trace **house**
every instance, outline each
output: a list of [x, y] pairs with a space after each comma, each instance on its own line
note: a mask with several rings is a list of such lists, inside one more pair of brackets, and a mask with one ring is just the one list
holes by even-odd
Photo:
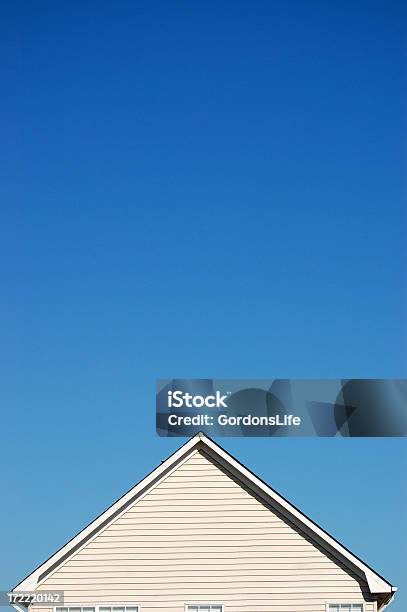
[[64, 591], [64, 604], [34, 602], [35, 612], [379, 612], [391, 601], [397, 589], [204, 434], [200, 433], [195, 436], [15, 587], [14, 591], [35, 591], [39, 593], [60, 590]]

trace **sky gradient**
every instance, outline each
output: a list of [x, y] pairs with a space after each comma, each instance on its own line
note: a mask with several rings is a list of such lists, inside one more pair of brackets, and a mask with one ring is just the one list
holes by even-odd
[[[181, 440], [158, 439], [155, 434], [155, 378], [407, 377], [405, 166], [405, 4], [400, 2], [125, 2], [3, 2], [0, 37], [2, 73], [2, 222], [0, 247], [2, 259], [1, 352], [2, 479], [0, 588], [11, 587], [177, 447]], [[225, 439], [226, 448], [401, 589], [390, 610], [402, 612], [407, 608], [405, 440]]]

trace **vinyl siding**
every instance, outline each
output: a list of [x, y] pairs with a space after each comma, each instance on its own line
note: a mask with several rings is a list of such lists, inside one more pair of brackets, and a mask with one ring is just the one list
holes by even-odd
[[38, 589], [59, 589], [65, 591], [65, 604], [132, 603], [141, 605], [141, 612], [167, 609], [183, 612], [185, 603], [223, 603], [227, 612], [326, 612], [326, 602], [365, 602], [365, 612], [376, 612], [366, 584], [296, 528], [237, 481], [232, 475], [201, 452], [197, 452], [136, 503], [42, 582]]

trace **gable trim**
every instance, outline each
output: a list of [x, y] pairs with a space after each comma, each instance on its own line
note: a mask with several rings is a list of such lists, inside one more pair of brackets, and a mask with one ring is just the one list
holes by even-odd
[[114, 521], [119, 515], [123, 513], [142, 496], [148, 493], [153, 487], [181, 464], [198, 451], [196, 437], [189, 440], [151, 472], [128, 491], [52, 555], [12, 589], [12, 591], [21, 590], [32, 591], [47, 577], [67, 561], [86, 544]]
[[77, 548], [69, 553], [67, 557], [58, 562], [43, 572], [38, 578], [37, 587], [44, 583], [47, 580], [56, 572], [83, 550], [86, 546], [94, 540], [119, 519], [130, 509], [139, 502], [165, 480], [175, 471], [193, 456], [199, 452], [199, 448], [195, 448], [151, 484], [144, 490], [136, 494], [135, 499], [133, 498], [113, 516], [104, 524], [83, 541], [80, 544]]
[[205, 435], [205, 444], [215, 455], [222, 458], [227, 466], [232, 466], [238, 475], [254, 485], [257, 492], [261, 491], [265, 496], [265, 500], [274, 502], [290, 520], [299, 526], [312, 536], [325, 545], [325, 547], [337, 553], [346, 561], [358, 569], [364, 577], [372, 594], [382, 593], [394, 593], [397, 589], [344, 546], [329, 534], [302, 512], [257, 476], [211, 439]]

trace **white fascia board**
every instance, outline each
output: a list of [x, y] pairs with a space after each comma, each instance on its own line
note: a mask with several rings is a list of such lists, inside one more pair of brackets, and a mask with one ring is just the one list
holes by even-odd
[[273, 501], [277, 503], [279, 507], [286, 511], [288, 515], [293, 517], [321, 540], [347, 560], [361, 571], [365, 577], [372, 594], [380, 594], [393, 592], [395, 588], [382, 578], [333, 538], [303, 514], [251, 472], [248, 470], [209, 438], [202, 436], [202, 440], [208, 448], [230, 465], [246, 479], [254, 484], [256, 488], [262, 491]]
[[95, 531], [108, 523], [110, 518], [113, 519], [122, 508], [147, 487], [153, 486], [160, 477], [165, 476], [167, 472], [172, 466], [177, 465], [180, 460], [191, 454], [201, 439], [200, 434], [197, 434], [162, 463], [148, 475], [125, 494], [104, 512], [81, 531], [53, 555], [37, 568], [22, 581], [13, 588], [13, 591], [30, 591], [35, 590], [40, 576], [59, 561], [68, 555], [70, 550], [74, 550]]

